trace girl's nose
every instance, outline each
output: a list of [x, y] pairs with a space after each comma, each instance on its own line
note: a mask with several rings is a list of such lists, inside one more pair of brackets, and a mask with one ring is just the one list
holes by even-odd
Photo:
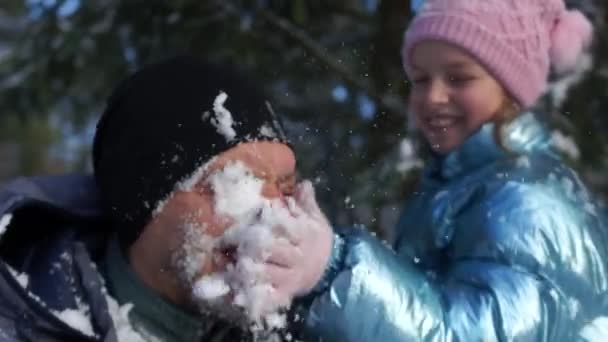
[[448, 102], [448, 92], [445, 86], [442, 82], [438, 81], [430, 81], [427, 90], [426, 99], [429, 104], [443, 104]]

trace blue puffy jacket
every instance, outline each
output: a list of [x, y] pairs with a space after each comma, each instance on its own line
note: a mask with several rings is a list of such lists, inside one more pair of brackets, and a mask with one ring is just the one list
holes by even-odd
[[354, 230], [336, 237], [331, 262], [325, 276], [326, 285], [314, 299], [305, 317], [306, 332], [310, 340], [343, 341], [608, 341], [608, 237], [605, 216], [573, 171], [564, 165], [552, 149], [548, 132], [532, 113], [520, 116], [504, 129], [503, 149], [494, 141], [492, 124], [485, 125], [457, 150], [440, 159], [432, 160], [425, 170], [421, 187], [405, 210], [397, 228], [398, 237], [393, 250], [362, 230]]

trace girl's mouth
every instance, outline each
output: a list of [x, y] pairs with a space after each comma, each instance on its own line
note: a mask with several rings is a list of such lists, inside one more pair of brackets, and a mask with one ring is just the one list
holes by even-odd
[[428, 127], [434, 130], [443, 130], [448, 128], [454, 125], [456, 121], [456, 117], [446, 116], [436, 116], [438, 117], [433, 117], [427, 120]]

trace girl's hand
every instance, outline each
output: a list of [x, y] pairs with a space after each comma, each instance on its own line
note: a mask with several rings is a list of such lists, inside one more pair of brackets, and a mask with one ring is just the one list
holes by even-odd
[[298, 185], [294, 195], [295, 205], [290, 209], [295, 217], [293, 222], [299, 226], [285, 227], [276, 227], [275, 232], [293, 232], [274, 240], [269, 250], [269, 255], [264, 264], [263, 272], [266, 278], [277, 291], [279, 296], [286, 301], [290, 301], [294, 297], [308, 294], [321, 279], [330, 257], [333, 240], [333, 233], [329, 223], [317, 204], [313, 187], [309, 181], [305, 181]]

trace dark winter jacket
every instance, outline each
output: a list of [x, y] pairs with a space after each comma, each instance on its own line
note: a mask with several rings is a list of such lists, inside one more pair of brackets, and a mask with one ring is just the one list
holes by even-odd
[[[103, 241], [102, 225], [96, 201], [96, 190], [91, 177], [64, 176], [48, 178], [19, 179], [5, 186], [0, 192], [0, 218], [4, 217], [4, 222], [10, 221], [0, 241], [0, 341], [118, 341], [104, 294], [102, 280], [92, 260], [97, 252], [102, 252], [104, 246], [96, 245], [97, 233]], [[58, 316], [69, 312], [73, 309], [74, 317], [81, 311], [90, 317], [90, 326], [94, 336], [87, 336], [91, 331], [81, 325], [70, 326]], [[91, 241], [81, 240], [76, 231], [72, 228], [76, 226], [85, 226]]]
[[306, 317], [306, 330], [312, 338], [327, 341], [564, 341], [608, 341], [608, 234], [605, 216], [573, 171], [564, 165], [551, 146], [548, 132], [533, 114], [524, 114], [504, 129], [504, 149], [495, 143], [493, 124], [487, 124], [455, 151], [442, 158], [435, 158], [427, 168], [422, 185], [405, 211], [397, 228], [398, 238], [393, 250], [362, 230], [354, 230], [337, 238], [343, 247], [334, 249], [327, 287], [314, 301]]
[[[8, 222], [5, 233], [0, 237], [0, 341], [101, 341], [108, 342], [121, 341], [134, 342], [141, 341], [141, 336], [132, 330], [125, 311], [120, 311], [117, 303], [107, 293], [101, 271], [97, 267], [107, 249], [108, 239], [113, 233], [100, 214], [96, 187], [91, 177], [72, 175], [19, 179], [6, 185], [0, 191], [0, 226]], [[232, 341], [231, 337], [242, 335], [230, 329], [231, 333], [224, 339]], [[224, 327], [220, 327], [222, 336], [226, 336]], [[215, 337], [220, 334], [209, 333]]]

